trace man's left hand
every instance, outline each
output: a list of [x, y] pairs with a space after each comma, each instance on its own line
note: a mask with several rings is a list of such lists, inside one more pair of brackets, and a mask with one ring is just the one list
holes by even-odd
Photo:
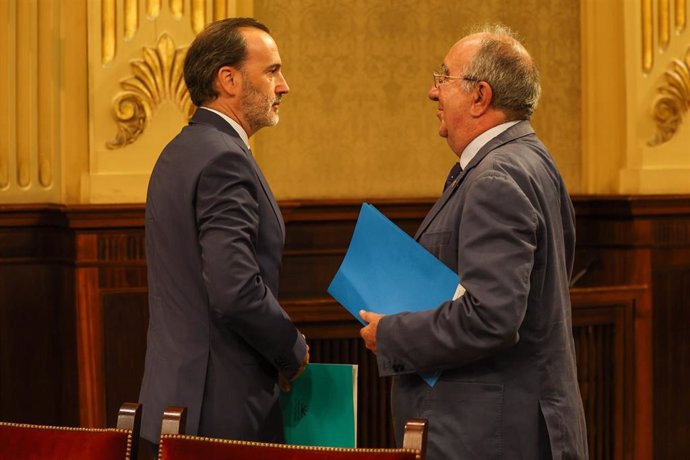
[[359, 314], [362, 319], [369, 324], [360, 330], [360, 335], [364, 340], [366, 348], [375, 353], [377, 352], [377, 348], [376, 337], [378, 324], [380, 320], [384, 315], [376, 313], [360, 310]]

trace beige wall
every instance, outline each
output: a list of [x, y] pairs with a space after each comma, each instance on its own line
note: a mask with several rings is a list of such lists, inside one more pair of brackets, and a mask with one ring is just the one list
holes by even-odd
[[[455, 157], [438, 135], [434, 104], [427, 99], [432, 71], [438, 67], [450, 45], [473, 23], [503, 22], [517, 31], [540, 67], [544, 92], [533, 125], [553, 154], [572, 193], [689, 193], [690, 129], [684, 121], [683, 82], [690, 86], [682, 68], [670, 77], [680, 81], [680, 95], [665, 102], [680, 114], [671, 137], [655, 146], [648, 144], [665, 112], [653, 109], [659, 91], [674, 92], [663, 76], [675, 58], [685, 65], [690, 36], [681, 13], [689, 10], [685, 0], [576, 0], [507, 2], [500, 0], [299, 0], [0, 0], [0, 203], [43, 202], [81, 203], [142, 202], [150, 169], [162, 147], [184, 123], [189, 103], [175, 93], [176, 70], [174, 64], [198, 29], [217, 16], [253, 14], [271, 27], [280, 49], [291, 90], [282, 107], [280, 125], [259, 132], [253, 142], [255, 152], [279, 199], [435, 197]], [[158, 96], [143, 95], [136, 88], [152, 83], [164, 88]], [[110, 148], [121, 127], [128, 142]], [[125, 120], [130, 110], [139, 106], [137, 123]]]
[[497, 21], [513, 27], [522, 37], [541, 69], [545, 94], [534, 120], [535, 128], [552, 150], [570, 186], [577, 190], [580, 179], [580, 146], [579, 3], [573, 0], [558, 2], [528, 1], [516, 2], [469, 0], [459, 2], [402, 0], [392, 1], [254, 0], [255, 16], [269, 24], [279, 45], [291, 91], [281, 108], [281, 123], [274, 129], [260, 131], [256, 138], [257, 158], [280, 198], [369, 197], [430, 197], [438, 194], [450, 167], [457, 159], [437, 133], [436, 105], [427, 98], [434, 70], [438, 69], [449, 47], [474, 23]]

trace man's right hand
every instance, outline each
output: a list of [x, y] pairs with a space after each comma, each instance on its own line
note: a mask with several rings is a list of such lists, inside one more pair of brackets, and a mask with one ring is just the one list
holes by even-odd
[[304, 371], [309, 363], [310, 356], [308, 343], [306, 346], [306, 350], [304, 359], [302, 364], [296, 373], [291, 380], [292, 381], [296, 380]]
[[291, 391], [291, 382], [297, 380], [304, 371], [309, 363], [310, 356], [309, 351], [309, 347], [310, 346], [306, 345], [306, 351], [304, 359], [302, 364], [293, 377], [289, 380], [280, 372], [278, 378], [278, 383], [281, 390], [286, 393]]

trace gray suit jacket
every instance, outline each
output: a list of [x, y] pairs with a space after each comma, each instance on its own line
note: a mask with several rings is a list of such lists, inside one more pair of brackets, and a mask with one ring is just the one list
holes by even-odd
[[[574, 209], [553, 160], [526, 120], [508, 129], [485, 145], [460, 175], [456, 184], [446, 190], [428, 214], [415, 237], [422, 245], [457, 273], [466, 292], [458, 300], [445, 302], [432, 311], [386, 316], [380, 321], [377, 334], [378, 362], [381, 375], [394, 375], [393, 409], [398, 439], [405, 419], [418, 417], [430, 419], [428, 460], [453, 459], [533, 459], [548, 458], [549, 447], [554, 459], [587, 459], [584, 415], [577, 379], [568, 284], [573, 264], [574, 246]], [[444, 371], [438, 383], [431, 389], [416, 372]]]
[[164, 407], [171, 405], [188, 407], [187, 433], [217, 437], [263, 441], [282, 441], [283, 427], [278, 397], [277, 372], [292, 377], [301, 364], [306, 350], [306, 343], [277, 301], [279, 272], [284, 241], [284, 225], [280, 211], [258, 166], [239, 136], [225, 120], [210, 111], [199, 109], [186, 127], [163, 150], [151, 174], [146, 205], [146, 235], [150, 314], [144, 375], [140, 395], [143, 406], [142, 437], [157, 443]]

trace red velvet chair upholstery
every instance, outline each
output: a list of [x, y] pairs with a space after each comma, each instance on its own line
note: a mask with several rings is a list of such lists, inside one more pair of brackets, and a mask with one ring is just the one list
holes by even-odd
[[136, 460], [136, 450], [139, 430], [140, 404], [126, 403], [120, 409], [118, 416], [118, 428], [106, 429], [33, 425], [25, 424], [0, 422], [0, 459], [25, 460]]
[[184, 408], [168, 408], [164, 414], [159, 454], [159, 460], [271, 460], [424, 460], [426, 442], [427, 420], [411, 420], [406, 424], [403, 448], [392, 449], [341, 448], [302, 446], [216, 439], [180, 434], [184, 425]]

